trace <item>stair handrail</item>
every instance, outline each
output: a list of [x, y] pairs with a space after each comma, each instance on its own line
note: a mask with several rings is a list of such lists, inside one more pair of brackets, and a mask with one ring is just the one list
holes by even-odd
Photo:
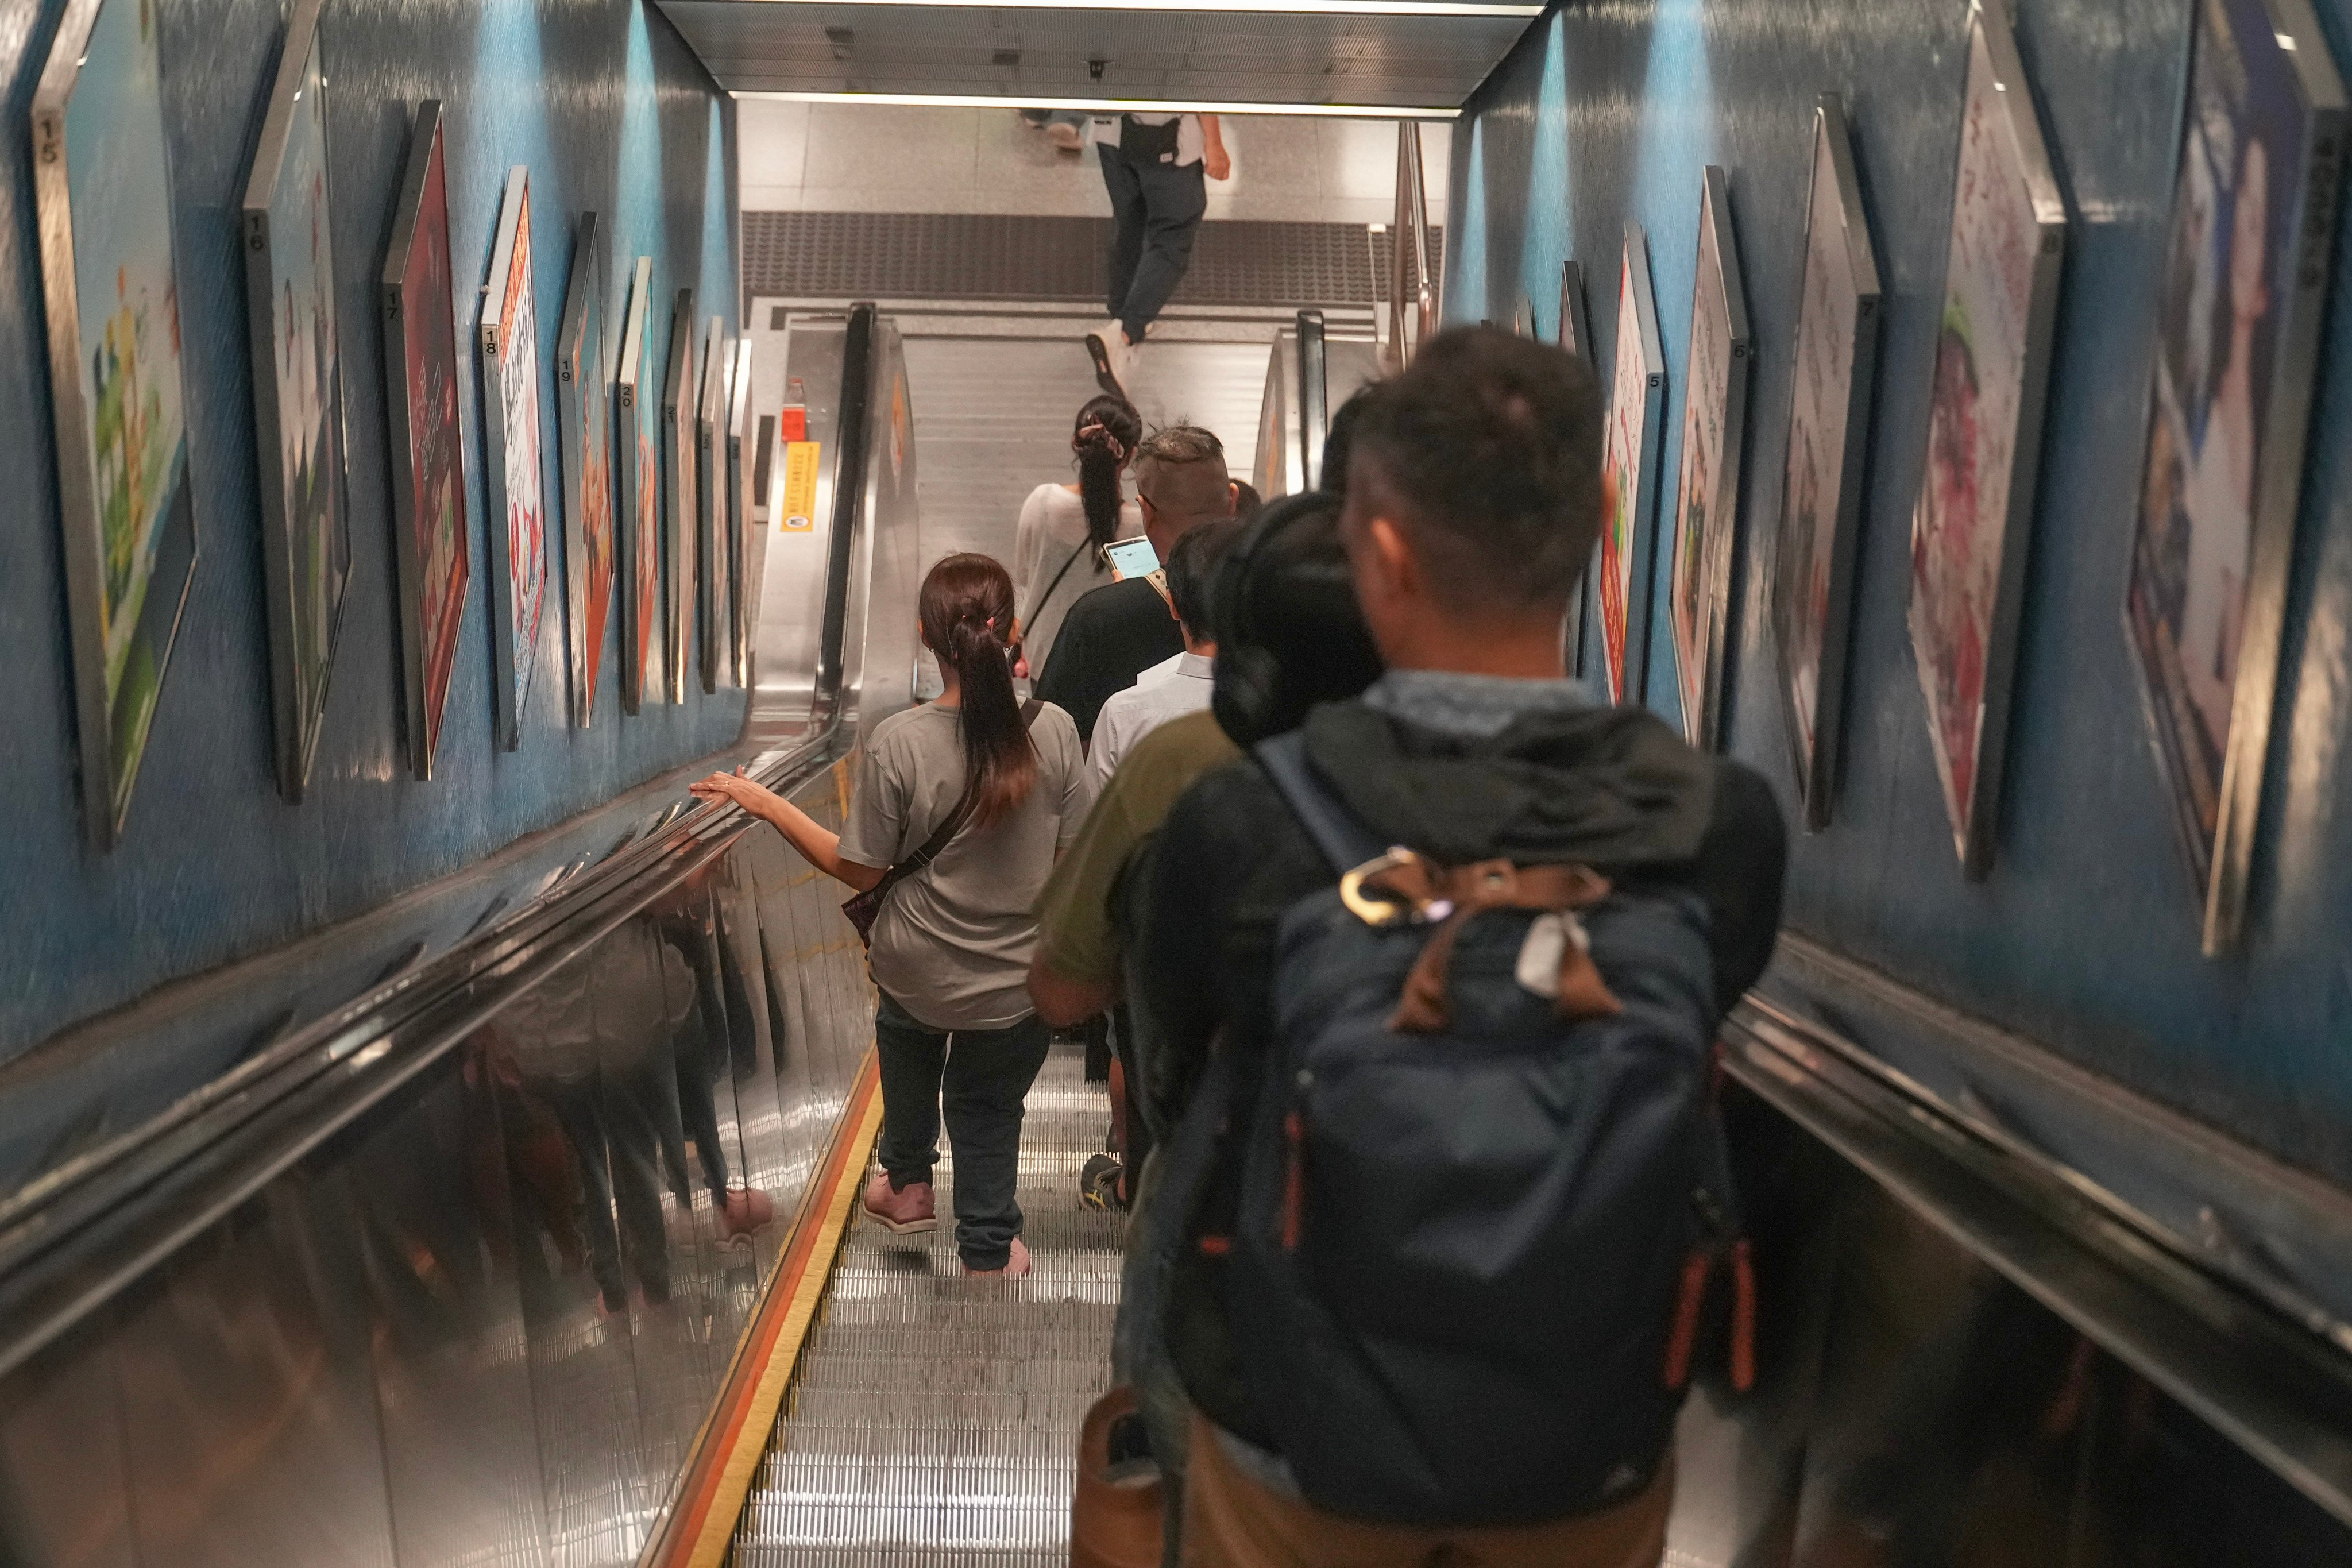
[[1396, 191], [1391, 235], [1392, 244], [1385, 368], [1392, 374], [1407, 366], [1419, 343], [1435, 331], [1440, 309], [1439, 282], [1432, 263], [1424, 166], [1418, 121], [1400, 119]]

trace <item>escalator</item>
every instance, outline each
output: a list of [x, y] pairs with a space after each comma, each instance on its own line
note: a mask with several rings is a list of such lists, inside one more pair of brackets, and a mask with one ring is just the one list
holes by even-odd
[[889, 451], [889, 408], [904, 405], [903, 355], [893, 326], [865, 307], [793, 331], [790, 366], [825, 456], [815, 530], [792, 535], [763, 526], [757, 684], [741, 742], [348, 925], [189, 986], [9, 1067], [0, 1209], [0, 1563], [633, 1563], [662, 1529], [719, 1395], [739, 1374], [813, 1237], [871, 1041], [872, 989], [830, 886], [738, 811], [697, 805], [684, 786], [712, 767], [740, 765], [837, 826], [848, 787], [841, 762], [872, 723], [911, 700], [915, 475]]
[[[1055, 1054], [1030, 1096], [1018, 1190], [1036, 1268], [1022, 1281], [963, 1279], [948, 1229], [902, 1240], [853, 1221], [881, 1105], [871, 1048], [874, 994], [835, 887], [737, 811], [697, 805], [684, 786], [710, 767], [741, 765], [837, 828], [858, 737], [915, 699], [914, 594], [927, 542], [908, 363], [945, 351], [866, 306], [792, 317], [761, 405], [794, 398], [824, 458], [809, 530], [762, 527], [754, 687], [741, 742], [380, 910], [121, 1014], [0, 1078], [0, 1568], [236, 1565], [1057, 1563], [1066, 1560], [1077, 1423], [1107, 1383], [1122, 1223], [1076, 1203], [1076, 1171], [1102, 1142], [1108, 1109], [1074, 1055]], [[1761, 1374], [1752, 1393], [1705, 1389], [1685, 1411], [1669, 1561], [2194, 1563], [2352, 1562], [2352, 1393], [2327, 1316], [2289, 1291], [2179, 1256], [2147, 1218], [2042, 1152], [2006, 1100], [1907, 1079], [1849, 1038], [1886, 1017], [1957, 1029], [1886, 980], [1796, 938], [1726, 1029], [1725, 1068], [1765, 1289]], [[1226, 356], [1266, 370], [1252, 474], [1269, 496], [1318, 473], [1329, 414], [1372, 369], [1376, 345], [1307, 311]], [[1988, 1517], [2006, 1554], [1971, 1552], [1963, 1524]], [[2014, 1047], [1972, 1040], [1981, 1063]]]

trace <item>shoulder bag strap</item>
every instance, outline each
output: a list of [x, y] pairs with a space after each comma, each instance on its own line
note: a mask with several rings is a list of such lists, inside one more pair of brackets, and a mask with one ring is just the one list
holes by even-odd
[[1292, 731], [1258, 743], [1253, 751], [1280, 795], [1337, 872], [1346, 872], [1386, 853], [1390, 847], [1331, 795], [1307, 762], [1304, 731]]
[[[897, 882], [923, 869], [936, 858], [967, 824], [977, 805], [976, 781], [968, 786], [933, 833], [914, 853], [890, 867], [877, 889], [878, 896]], [[1043, 703], [1033, 697], [1022, 704], [1022, 716], [1024, 728], [1033, 725]]]
[[1034, 625], [1065, 576], [1091, 542], [1089, 538], [1076, 548], [1049, 584], [1048, 587], [1031, 607], [1028, 620]]

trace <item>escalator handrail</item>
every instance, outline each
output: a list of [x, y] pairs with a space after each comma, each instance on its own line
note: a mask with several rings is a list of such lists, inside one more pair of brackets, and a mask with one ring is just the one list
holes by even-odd
[[1952, 1106], [1835, 1032], [1753, 993], [1735, 1007], [1725, 1026], [1722, 1062], [1727, 1073], [1830, 1147], [1975, 1256], [2185, 1405], [2338, 1520], [2352, 1525], [2352, 1361], [2305, 1316], [2189, 1255], [2162, 1227], [2025, 1142]]
[[[134, 1128], [0, 1199], [0, 1377], [14, 1369], [471, 1034], [484, 1021], [723, 854], [756, 820], [731, 802], [673, 809], [663, 824], [434, 958], [377, 984]], [[795, 745], [752, 758], [748, 773], [780, 793], [793, 789], [835, 760], [843, 731], [844, 640], [853, 538], [866, 506], [875, 307], [861, 303], [851, 311], [845, 353], [840, 444], [817, 674], [808, 733]]]
[[1328, 428], [1328, 364], [1324, 317], [1319, 310], [1301, 310], [1297, 313], [1296, 321], [1298, 368], [1301, 489], [1312, 489], [1320, 486], [1324, 446]]

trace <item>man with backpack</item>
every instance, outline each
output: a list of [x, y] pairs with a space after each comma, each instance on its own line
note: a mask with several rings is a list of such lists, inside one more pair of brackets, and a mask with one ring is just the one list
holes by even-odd
[[1559, 625], [1608, 509], [1599, 384], [1580, 360], [1501, 331], [1475, 327], [1440, 334], [1402, 375], [1369, 394], [1354, 426], [1341, 528], [1363, 616], [1389, 669], [1360, 699], [1315, 709], [1303, 728], [1200, 780], [1171, 812], [1150, 865], [1129, 974], [1152, 1104], [1173, 1125], [1151, 1205], [1177, 1215], [1161, 1333], [1197, 1412], [1181, 1542], [1186, 1563], [1373, 1568], [1427, 1563], [1645, 1568], [1659, 1562], [1672, 1492], [1671, 1429], [1707, 1321], [1748, 1329], [1754, 1304], [1709, 1087], [1709, 1051], [1725, 1009], [1762, 972], [1777, 931], [1786, 834], [1769, 786], [1748, 768], [1698, 753], [1646, 710], [1607, 708], [1561, 671]]

